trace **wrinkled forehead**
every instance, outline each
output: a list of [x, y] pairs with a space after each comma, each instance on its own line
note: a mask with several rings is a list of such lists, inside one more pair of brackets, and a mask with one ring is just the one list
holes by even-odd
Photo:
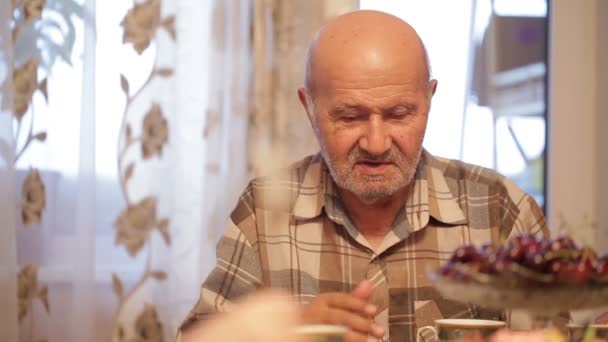
[[324, 60], [318, 60], [311, 69], [310, 86], [311, 95], [330, 94], [338, 94], [342, 92], [353, 92], [364, 93], [370, 96], [385, 96], [392, 93], [405, 92], [422, 92], [427, 90], [428, 84], [428, 76], [424, 62], [417, 58], [405, 55], [401, 58], [388, 57], [384, 54], [372, 50], [353, 56], [345, 56], [341, 58], [330, 57]]
[[429, 71], [426, 53], [421, 41], [415, 36], [409, 36], [390, 34], [382, 37], [372, 34], [363, 34], [346, 37], [341, 39], [339, 35], [332, 35], [318, 39], [311, 47], [308, 55], [306, 75], [307, 75], [306, 85], [312, 90], [338, 86], [343, 83], [351, 83], [363, 87], [378, 87], [383, 85], [413, 83], [426, 84], [429, 79]]

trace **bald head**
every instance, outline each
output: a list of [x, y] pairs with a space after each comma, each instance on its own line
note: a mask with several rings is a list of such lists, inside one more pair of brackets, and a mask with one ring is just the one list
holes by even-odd
[[382, 12], [376, 11], [362, 10], [345, 14], [335, 18], [324, 26], [316, 35], [308, 50], [306, 65], [306, 88], [312, 94], [320, 87], [324, 87], [333, 75], [351, 72], [364, 73], [371, 77], [383, 72], [407, 72], [410, 78], [423, 82], [428, 82], [430, 78], [430, 66], [424, 45], [416, 32], [409, 24], [395, 16]]
[[408, 186], [412, 183], [420, 157], [432, 97], [437, 87], [437, 80], [430, 80], [428, 61], [422, 41], [411, 26], [397, 17], [377, 11], [356, 11], [335, 18], [319, 31], [309, 49], [306, 71], [306, 87], [298, 88], [298, 96], [308, 116], [320, 146], [322, 155], [329, 170], [343, 197], [353, 199], [366, 205], [380, 201], [395, 201], [401, 205]]

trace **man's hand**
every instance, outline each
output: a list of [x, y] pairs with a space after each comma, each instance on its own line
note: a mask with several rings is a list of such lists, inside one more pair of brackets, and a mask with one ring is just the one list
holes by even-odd
[[384, 329], [375, 323], [372, 318], [376, 314], [377, 308], [368, 302], [373, 289], [371, 282], [364, 280], [350, 294], [346, 293], [324, 293], [319, 295], [310, 303], [304, 306], [301, 311], [301, 324], [323, 324], [342, 325], [347, 327], [351, 330], [347, 334], [346, 341], [351, 342], [359, 341], [363, 342], [367, 341], [368, 335], [380, 338], [384, 335]]
[[596, 317], [594, 321], [594, 324], [608, 324], [608, 311], [606, 311]]

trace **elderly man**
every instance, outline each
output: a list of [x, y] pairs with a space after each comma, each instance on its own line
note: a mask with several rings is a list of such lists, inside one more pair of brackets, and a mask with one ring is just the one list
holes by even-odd
[[308, 157], [276, 175], [253, 180], [246, 189], [231, 217], [217, 250], [217, 265], [202, 286], [200, 301], [192, 311], [183, 328], [213, 313], [229, 311], [234, 300], [262, 288], [286, 289], [300, 304], [300, 323], [344, 324], [350, 328], [348, 341], [364, 341], [369, 337], [398, 341], [416, 341], [417, 327], [434, 324], [432, 320], [443, 317], [488, 317], [492, 312], [442, 299], [426, 277], [428, 271], [440, 266], [457, 246], [467, 243], [499, 242], [516, 233], [547, 234], [542, 212], [532, 198], [510, 181], [491, 170], [433, 156], [422, 148], [432, 97], [437, 89], [437, 80], [430, 80], [429, 65], [423, 44], [413, 28], [405, 22], [391, 15], [373, 11], [356, 11], [336, 18], [320, 30], [311, 44], [307, 58], [305, 86], [297, 91], [321, 147], [320, 155]]

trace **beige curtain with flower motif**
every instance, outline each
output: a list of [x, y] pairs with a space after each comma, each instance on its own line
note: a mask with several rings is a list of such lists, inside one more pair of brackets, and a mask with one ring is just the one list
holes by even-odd
[[[0, 341], [61, 339], [70, 336], [74, 339], [86, 339], [92, 326], [89, 312], [78, 303], [90, 304], [92, 290], [92, 265], [89, 261], [93, 251], [88, 244], [86, 227], [92, 223], [88, 209], [95, 194], [93, 182], [83, 175], [91, 168], [90, 157], [79, 158], [63, 147], [68, 145], [85, 147], [82, 154], [90, 156], [90, 125], [80, 124], [79, 133], [67, 131], [62, 135], [56, 135], [58, 122], [77, 123], [94, 102], [94, 93], [84, 87], [69, 95], [77, 97], [64, 110], [51, 118], [47, 115], [62, 102], [59, 97], [49, 96], [49, 88], [53, 89], [60, 83], [53, 73], [58, 65], [70, 65], [74, 68], [61, 76], [73, 76], [76, 70], [81, 77], [91, 78], [95, 71], [85, 72], [87, 64], [80, 61], [73, 63], [77, 31], [81, 32], [78, 51], [87, 61], [94, 53], [84, 26], [85, 17], [89, 18], [94, 2], [20, 0], [0, 3], [0, 99], [0, 191], [3, 195], [0, 201], [1, 233], [0, 264]], [[75, 316], [82, 317], [77, 327], [65, 318]], [[63, 324], [65, 329], [52, 331], [44, 327]], [[61, 166], [64, 172], [59, 172], [58, 163], [66, 158], [75, 158]], [[66, 155], [56, 157], [64, 150]]]
[[[297, 103], [296, 88], [302, 82], [305, 47], [313, 32], [330, 16], [355, 8], [356, 0], [325, 1], [233, 0], [141, 0], [122, 2], [86, 0], [13, 0], [0, 2], [0, 200], [0, 341], [170, 341], [181, 321], [198, 297], [201, 283], [215, 263], [215, 245], [236, 200], [252, 173], [275, 167], [314, 151], [316, 146], [304, 114]], [[284, 158], [269, 164], [267, 154], [278, 150]]]
[[[15, 241], [16, 227], [16, 205], [14, 181], [15, 173], [11, 166], [14, 147], [12, 121], [13, 123], [13, 115], [8, 106], [12, 101], [12, 78], [9, 78], [11, 70], [12, 59], [10, 33], [9, 25], [3, 24], [0, 28], [0, 77], [3, 81], [0, 90], [0, 101], [3, 105], [0, 109], [0, 194], [0, 216], [2, 220], [0, 227], [0, 307], [4, 308], [0, 312], [0, 340], [12, 341], [16, 340], [18, 332], [17, 321], [17, 312], [18, 308], [16, 275], [18, 271], [16, 259], [16, 245]], [[10, 22], [10, 6], [9, 2], [1, 1], [0, 6], [0, 23]]]
[[198, 298], [201, 283], [213, 265], [216, 240], [247, 177], [247, 134], [251, 68], [251, 2], [243, 0], [200, 1], [196, 0], [115, 2], [63, 0], [16, 0], [0, 2], [0, 76], [2, 109], [0, 113], [0, 287], [0, 341], [173, 341], [177, 327]]
[[329, 1], [319, 0], [305, 1], [255, 0], [254, 33], [254, 73], [251, 124], [249, 128], [250, 140], [249, 166], [252, 174], [263, 174], [274, 168], [280, 167], [318, 151], [318, 146], [307, 117], [298, 100], [297, 89], [304, 83], [304, 65], [307, 47], [317, 30], [330, 18], [358, 8], [358, 0], [335, 0]]

